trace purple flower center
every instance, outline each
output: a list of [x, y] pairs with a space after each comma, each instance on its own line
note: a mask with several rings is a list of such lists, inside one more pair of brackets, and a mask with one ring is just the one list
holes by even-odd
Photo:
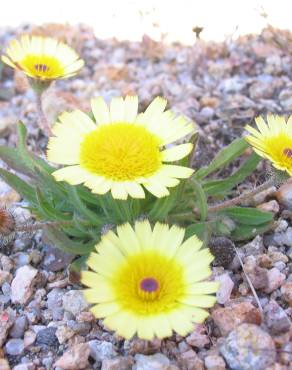
[[287, 158], [292, 159], [292, 148], [285, 148], [283, 151], [283, 153]]
[[153, 278], [149, 277], [150, 278], [144, 278], [140, 283], [140, 288], [144, 291], [149, 293], [157, 291], [159, 287], [159, 284], [157, 280]]
[[35, 64], [34, 68], [38, 71], [41, 72], [45, 72], [49, 70], [49, 67], [45, 64]]

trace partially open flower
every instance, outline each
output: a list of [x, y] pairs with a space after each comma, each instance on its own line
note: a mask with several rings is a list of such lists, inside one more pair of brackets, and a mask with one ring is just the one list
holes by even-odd
[[215, 296], [210, 294], [217, 292], [218, 282], [202, 281], [211, 275], [210, 263], [214, 258], [208, 249], [201, 249], [202, 243], [195, 235], [183, 242], [185, 230], [176, 226], [169, 227], [164, 224], [156, 223], [152, 231], [149, 221], [136, 222], [134, 229], [128, 223], [117, 227], [117, 236], [112, 230], [104, 235], [96, 248], [97, 253], [92, 253], [86, 262], [93, 271], [82, 271], [81, 280], [89, 288], [83, 292], [88, 302], [95, 304], [91, 310], [97, 318], [105, 318], [104, 323], [109, 329], [116, 331], [118, 335], [128, 339], [137, 334], [139, 338], [151, 340], [156, 336], [160, 338], [171, 336], [173, 331], [183, 336], [192, 331], [194, 323], [202, 323], [209, 314], [204, 308], [212, 307], [216, 300]]
[[257, 117], [255, 121], [259, 131], [248, 125], [247, 124], [246, 129], [251, 135], [246, 137], [246, 140], [252, 145], [255, 152], [262, 157], [266, 158], [271, 161], [272, 165], [277, 169], [281, 171], [286, 171], [292, 177], [292, 115], [286, 122], [284, 117], [269, 115], [267, 117], [267, 125], [262, 117]]
[[11, 211], [10, 211], [4, 207], [0, 207], [0, 237], [5, 237], [9, 235], [13, 232], [14, 232], [16, 224], [15, 219]]
[[55, 39], [47, 37], [23, 35], [20, 40], [12, 40], [6, 50], [6, 55], [2, 55], [2, 61], [4, 62], [13, 68], [23, 71], [30, 78], [46, 82], [58, 79], [67, 78], [76, 74], [82, 67], [84, 63], [73, 49], [65, 44]]
[[150, 104], [144, 113], [138, 114], [138, 97], [127, 96], [126, 98], [113, 98], [110, 104], [110, 109], [102, 98], [93, 99], [91, 104], [96, 123], [90, 119], [88, 115], [80, 111], [64, 113], [59, 117], [60, 123], [56, 123], [52, 130], [55, 137], [50, 138], [48, 146], [47, 157], [50, 161], [68, 166], [52, 173], [58, 181], [66, 181], [72, 185], [83, 184], [88, 187], [95, 193], [104, 194], [111, 190], [112, 196], [117, 199], [127, 199], [128, 195], [134, 198], [144, 198], [145, 194], [141, 184], [156, 197], [163, 197], [169, 195], [168, 187], [173, 187], [179, 184], [179, 179], [189, 177], [194, 172], [191, 168], [168, 164], [182, 159], [191, 152], [193, 145], [189, 143], [174, 145], [170, 148], [164, 148], [168, 144], [172, 143], [195, 131], [194, 125], [181, 116], [176, 117], [171, 111], [164, 111], [167, 103], [165, 99], [158, 97]]

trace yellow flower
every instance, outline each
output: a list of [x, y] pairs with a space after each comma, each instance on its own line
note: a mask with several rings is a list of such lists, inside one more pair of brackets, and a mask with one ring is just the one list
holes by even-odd
[[192, 169], [182, 166], [166, 164], [163, 162], [171, 162], [179, 160], [191, 152], [193, 145], [190, 143], [175, 145], [165, 149], [166, 145], [184, 137], [194, 131], [194, 125], [181, 116], [177, 117], [170, 111], [164, 111], [166, 104], [166, 100], [158, 97], [149, 105], [145, 112], [138, 115], [138, 97], [127, 96], [126, 98], [113, 98], [109, 108], [103, 99], [99, 97], [92, 100], [91, 105], [96, 124], [84, 113], [77, 110], [70, 113], [65, 112], [59, 118], [60, 122], [55, 124], [52, 131], [55, 137], [50, 138], [48, 146], [47, 157], [49, 161], [70, 166], [57, 170], [53, 174], [58, 181], [66, 181], [74, 186], [83, 183], [95, 193], [104, 194], [111, 190], [112, 196], [117, 199], [127, 199], [128, 195], [134, 198], [144, 198], [145, 194], [141, 184], [150, 192], [157, 197], [167, 196], [169, 192], [167, 188], [176, 186], [181, 178], [187, 178], [193, 173]]
[[246, 137], [246, 140], [252, 145], [255, 152], [262, 157], [266, 158], [272, 162], [273, 166], [279, 170], [287, 172], [292, 177], [292, 115], [286, 122], [284, 117], [269, 115], [268, 114], [267, 119], [268, 124], [267, 125], [262, 117], [257, 117], [255, 120], [259, 131], [248, 125], [246, 126], [246, 130], [253, 135]]
[[73, 49], [63, 43], [52, 38], [36, 36], [23, 35], [20, 40], [12, 40], [9, 45], [6, 51], [6, 55], [2, 55], [2, 61], [14, 68], [22, 71], [31, 78], [43, 81], [51, 81], [57, 79], [67, 78], [74, 75], [83, 67], [84, 63]]
[[97, 318], [105, 318], [104, 323], [110, 330], [116, 331], [118, 335], [128, 339], [137, 334], [142, 339], [164, 338], [172, 335], [172, 330], [185, 337], [193, 328], [193, 323], [202, 323], [209, 314], [204, 308], [212, 307], [217, 299], [210, 293], [215, 293], [218, 288], [218, 282], [202, 281], [212, 273], [209, 264], [214, 259], [208, 249], [201, 249], [202, 243], [195, 235], [183, 242], [185, 230], [176, 226], [169, 227], [165, 224], [156, 223], [152, 231], [149, 221], [136, 222], [134, 229], [127, 223], [117, 228], [117, 236], [112, 230], [104, 235], [96, 248], [97, 253], [92, 252], [87, 261], [87, 265], [94, 271], [82, 271], [81, 282], [90, 288], [84, 291], [84, 296], [89, 303], [96, 304], [90, 309]]

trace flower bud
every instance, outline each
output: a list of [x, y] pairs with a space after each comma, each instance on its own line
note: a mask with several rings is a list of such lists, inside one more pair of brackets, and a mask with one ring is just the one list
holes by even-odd
[[3, 207], [1, 207], [0, 210], [0, 236], [7, 236], [13, 232], [14, 232], [16, 224], [14, 215], [13, 215], [11, 211]]

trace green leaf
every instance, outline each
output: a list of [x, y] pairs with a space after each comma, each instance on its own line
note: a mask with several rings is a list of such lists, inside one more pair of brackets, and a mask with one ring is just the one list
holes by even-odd
[[63, 212], [58, 211], [56, 207], [54, 207], [54, 204], [45, 197], [40, 190], [37, 187], [36, 192], [38, 204], [42, 211], [46, 216], [49, 220], [59, 220], [61, 221], [66, 220], [70, 220], [72, 219], [72, 215], [63, 213]]
[[244, 138], [238, 138], [226, 147], [220, 151], [217, 155], [211, 162], [208, 166], [200, 169], [192, 177], [198, 180], [202, 179], [219, 169], [221, 169], [231, 162], [245, 151], [249, 146]]
[[53, 245], [62, 250], [65, 252], [74, 254], [79, 255], [86, 255], [90, 253], [93, 249], [96, 241], [92, 241], [88, 243], [80, 243], [72, 240], [67, 237], [65, 233], [57, 228], [57, 227], [51, 225], [45, 227], [45, 233], [48, 239]]
[[106, 223], [104, 219], [96, 212], [91, 211], [79, 196], [77, 191], [75, 187], [73, 186], [68, 186], [68, 194], [70, 198], [71, 203], [75, 206], [74, 207], [78, 212], [81, 215], [87, 220], [89, 220], [93, 225], [102, 226]]
[[51, 194], [51, 195], [58, 203], [65, 199], [66, 199], [66, 185], [60, 182], [57, 182], [53, 176], [39, 167], [35, 167], [34, 170], [34, 174], [35, 172], [37, 186], [41, 188], [47, 190], [45, 191]]
[[17, 176], [13, 174], [6, 170], [0, 168], [0, 177], [10, 186], [17, 192], [25, 199], [34, 204], [36, 203], [36, 196], [34, 188], [29, 185], [24, 181]]
[[201, 221], [205, 221], [207, 217], [208, 211], [207, 199], [204, 191], [201, 185], [196, 180], [192, 179], [191, 180], [191, 181], [195, 191], [195, 194], [197, 202], [198, 208], [200, 211], [200, 217]]
[[169, 196], [157, 199], [151, 204], [151, 209], [148, 214], [149, 218], [154, 221], [160, 221], [164, 220], [173, 208], [175, 206], [178, 196], [180, 189], [179, 185], [178, 187], [172, 188], [170, 190], [170, 194]]
[[228, 208], [219, 213], [229, 216], [232, 220], [233, 220], [238, 223], [240, 223], [246, 225], [260, 225], [264, 223], [271, 222], [273, 219], [273, 213], [259, 210], [260, 209], [245, 207], [247, 208], [241, 207], [236, 207], [238, 206], [234, 207]]
[[237, 224], [236, 228], [234, 230], [231, 235], [231, 238], [236, 241], [248, 240], [254, 238], [256, 235], [261, 234], [269, 230], [272, 224], [272, 222], [268, 222], [260, 225], [253, 225]]
[[16, 171], [25, 175], [32, 176], [32, 172], [31, 169], [23, 159], [23, 158], [19, 152], [16, 148], [12, 148], [5, 146], [0, 146], [0, 158], [11, 168]]
[[200, 223], [193, 224], [187, 227], [186, 230], [185, 237], [188, 238], [194, 235], [197, 235], [199, 239], [201, 239], [203, 238], [206, 231], [207, 225], [208, 224], [204, 222], [200, 222]]
[[243, 164], [239, 169], [226, 179], [222, 180], [213, 180], [207, 181], [203, 184], [203, 188], [207, 196], [214, 196], [221, 195], [229, 191], [237, 185], [242, 182], [243, 182], [246, 177], [253, 173], [261, 159], [256, 153], [253, 153]]
[[78, 273], [85, 269], [87, 265], [86, 264], [87, 258], [88, 260], [89, 255], [85, 255], [76, 259], [71, 263], [69, 267], [70, 271], [73, 271]]
[[194, 235], [196, 235], [199, 239], [203, 241], [203, 245], [206, 246], [212, 233], [212, 226], [213, 222], [201, 222], [199, 223], [193, 224], [187, 227], [186, 230], [185, 237], [186, 239]]

